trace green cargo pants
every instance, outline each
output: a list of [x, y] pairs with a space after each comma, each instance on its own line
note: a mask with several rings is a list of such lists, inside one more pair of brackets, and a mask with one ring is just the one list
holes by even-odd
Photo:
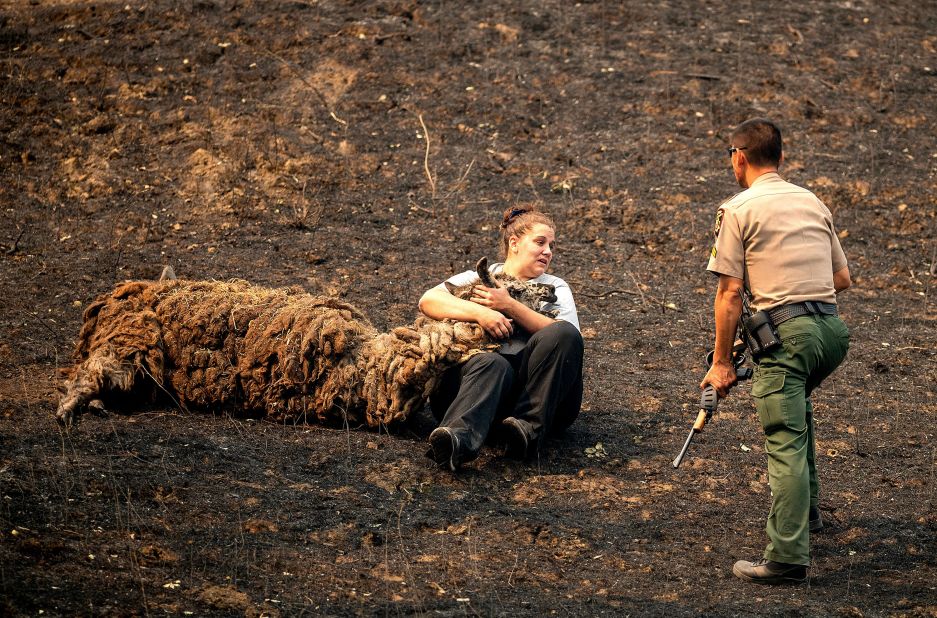
[[849, 331], [839, 316], [807, 315], [788, 320], [777, 326], [783, 346], [758, 358], [753, 379], [752, 393], [766, 438], [765, 449], [768, 460], [768, 475], [773, 499], [766, 526], [769, 542], [763, 556], [770, 561], [810, 566], [808, 515], [810, 505], [818, 506], [819, 490], [815, 462], [815, 435], [812, 406], [809, 398], [812, 392], [844, 359], [849, 346]]

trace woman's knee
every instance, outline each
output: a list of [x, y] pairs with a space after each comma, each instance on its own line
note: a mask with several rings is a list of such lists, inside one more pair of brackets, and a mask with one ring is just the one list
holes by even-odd
[[564, 351], [578, 356], [582, 356], [584, 345], [582, 337], [578, 329], [570, 323], [561, 320], [557, 321], [537, 331], [531, 338], [529, 345], [540, 346], [544, 345], [549, 348]]
[[485, 352], [474, 355], [468, 359], [464, 365], [461, 372], [463, 377], [470, 374], [506, 374], [513, 373], [513, 369], [509, 361], [501, 355], [495, 352]]
[[463, 389], [473, 388], [479, 384], [500, 382], [506, 384], [508, 389], [513, 383], [513, 368], [507, 360], [499, 354], [486, 352], [473, 355], [463, 365], [451, 368], [444, 373], [439, 384], [430, 396], [430, 404], [433, 414], [438, 420], [442, 418]]

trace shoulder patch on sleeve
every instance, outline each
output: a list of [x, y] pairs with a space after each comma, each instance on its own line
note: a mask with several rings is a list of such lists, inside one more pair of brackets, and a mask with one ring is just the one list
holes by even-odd
[[713, 231], [714, 238], [718, 238], [724, 217], [724, 208], [719, 208], [716, 215]]

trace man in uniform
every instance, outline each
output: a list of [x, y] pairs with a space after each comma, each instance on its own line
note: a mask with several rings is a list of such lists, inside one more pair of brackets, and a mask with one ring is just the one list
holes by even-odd
[[764, 432], [772, 501], [766, 527], [769, 542], [761, 560], [736, 562], [732, 572], [743, 580], [764, 583], [805, 582], [809, 563], [809, 533], [823, 528], [818, 505], [819, 486], [816, 475], [814, 425], [810, 394], [844, 359], [849, 345], [849, 331], [837, 313], [836, 294], [851, 285], [848, 267], [827, 207], [811, 192], [786, 181], [777, 173], [783, 157], [780, 130], [769, 120], [756, 118], [742, 123], [732, 132], [728, 151], [737, 182], [744, 190], [721, 205], [716, 218], [716, 237], [707, 269], [720, 277], [715, 300], [715, 358], [700, 387], [711, 384], [723, 398], [736, 381], [736, 370], [730, 358], [742, 305], [740, 290], [748, 291], [754, 310], [766, 310], [771, 317], [781, 344], [756, 356], [752, 393]]

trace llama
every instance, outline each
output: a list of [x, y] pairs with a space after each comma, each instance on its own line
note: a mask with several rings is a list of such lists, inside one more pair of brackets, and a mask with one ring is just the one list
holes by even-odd
[[[364, 423], [371, 428], [400, 422], [425, 403], [444, 371], [477, 353], [497, 349], [500, 343], [491, 339], [478, 324], [418, 318], [411, 324], [380, 334], [363, 313], [352, 305], [334, 298], [311, 295], [298, 288], [263, 288], [237, 279], [225, 282], [176, 280], [171, 273], [158, 281], [129, 281], [97, 299], [85, 310], [75, 354], [77, 362], [69, 371], [55, 417], [68, 426], [86, 409], [103, 409], [105, 397], [168, 393], [182, 409], [223, 409], [244, 416], [257, 416], [280, 422]], [[546, 298], [530, 297], [537, 308]]]

